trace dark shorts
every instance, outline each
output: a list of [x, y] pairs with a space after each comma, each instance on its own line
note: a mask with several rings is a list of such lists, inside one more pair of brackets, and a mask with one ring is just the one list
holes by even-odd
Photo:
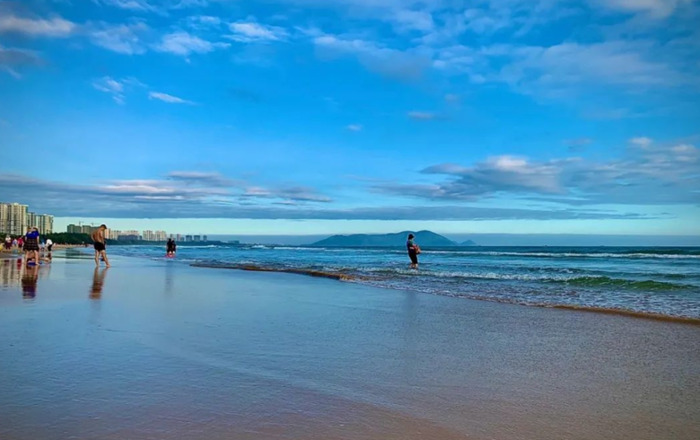
[[28, 240], [24, 243], [23, 247], [23, 251], [39, 251], [39, 246], [37, 241], [35, 240]]
[[94, 245], [94, 249], [99, 252], [104, 251], [106, 250], [105, 245], [104, 243], [95, 242]]
[[418, 264], [418, 260], [417, 255], [415, 252], [409, 252], [408, 254], [410, 259], [413, 265], [414, 264]]
[[53, 244], [49, 245], [48, 244], [47, 248], [50, 253], [52, 250], [52, 248]]

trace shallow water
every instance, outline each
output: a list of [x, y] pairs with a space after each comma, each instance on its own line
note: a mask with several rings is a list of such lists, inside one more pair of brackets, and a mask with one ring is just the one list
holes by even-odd
[[[620, 310], [679, 317], [700, 318], [700, 248], [524, 247], [474, 247], [426, 249], [420, 256], [420, 267], [418, 271], [410, 269], [405, 251], [398, 249], [359, 248], [324, 248], [277, 246], [181, 246], [177, 258], [179, 262], [232, 267], [251, 266], [267, 270], [321, 272], [375, 286], [412, 290], [432, 294], [542, 306], [564, 306]], [[164, 251], [161, 247], [143, 246], [112, 246], [109, 251], [118, 254], [162, 259]]]
[[32, 298], [22, 294], [24, 285], [10, 281], [0, 292], [0, 438], [13, 440], [36, 439], [385, 439], [622, 440], [695, 439], [700, 436], [700, 326], [458, 299], [285, 274], [213, 270], [155, 261], [113, 257], [114, 268], [94, 270], [91, 262], [80, 259], [60, 261], [39, 268]]

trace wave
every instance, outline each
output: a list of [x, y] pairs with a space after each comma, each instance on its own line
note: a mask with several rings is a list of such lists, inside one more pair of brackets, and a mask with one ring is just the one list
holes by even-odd
[[617, 258], [640, 259], [649, 259], [653, 258], [666, 259], [700, 259], [700, 254], [690, 253], [666, 253], [644, 252], [617, 253], [565, 252], [524, 252], [502, 251], [431, 251], [427, 249], [423, 253], [448, 254], [474, 256], [492, 256], [497, 257], [501, 256], [512, 257], [551, 258]]
[[360, 277], [348, 274], [336, 272], [327, 272], [313, 269], [293, 268], [286, 268], [270, 266], [262, 266], [250, 264], [234, 264], [200, 263], [194, 263], [190, 266], [199, 267], [221, 269], [230, 269], [261, 272], [274, 272], [298, 274], [316, 277], [328, 278], [342, 281], [359, 279]]
[[257, 262], [249, 261], [234, 263], [215, 261], [197, 261], [190, 265], [197, 267], [244, 270], [249, 271], [290, 273], [341, 280], [362, 280], [385, 281], [394, 280], [399, 281], [408, 277], [417, 277], [427, 281], [430, 277], [444, 280], [435, 282], [444, 282], [448, 280], [513, 281], [520, 281], [550, 284], [558, 284], [581, 287], [596, 288], [617, 288], [629, 290], [643, 290], [650, 291], [691, 289], [695, 287], [691, 285], [650, 279], [643, 280], [619, 278], [597, 275], [592, 276], [544, 274], [540, 275], [529, 274], [485, 272], [481, 273], [463, 272], [445, 272], [419, 271], [403, 267], [363, 267], [354, 269], [323, 266], [319, 267], [293, 267], [270, 265], [264, 265]]
[[692, 288], [695, 286], [683, 284], [652, 280], [634, 280], [614, 278], [603, 276], [584, 276], [582, 277], [576, 277], [566, 280], [552, 280], [552, 282], [557, 282], [584, 287], [614, 287], [644, 290], [676, 290]]

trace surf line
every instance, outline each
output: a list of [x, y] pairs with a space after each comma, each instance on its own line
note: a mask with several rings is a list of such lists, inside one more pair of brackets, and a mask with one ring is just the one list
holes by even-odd
[[219, 264], [192, 263], [191, 267], [197, 267], [219, 269], [229, 269], [260, 272], [272, 272], [289, 273], [308, 276], [326, 278], [342, 281], [348, 281], [357, 279], [361, 279], [361, 277], [346, 274], [331, 272], [320, 271], [308, 269], [280, 268], [268, 267], [253, 265], [220, 264]]

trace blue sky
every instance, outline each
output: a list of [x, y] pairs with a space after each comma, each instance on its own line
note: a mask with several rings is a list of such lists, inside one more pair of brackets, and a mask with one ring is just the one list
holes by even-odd
[[700, 235], [700, 31], [700, 2], [692, 0], [486, 0], [471, 1], [323, 0], [33, 0], [0, 4], [0, 200], [27, 202], [34, 211], [56, 214], [58, 228], [76, 220], [104, 222], [121, 229], [163, 228], [173, 232], [235, 234], [317, 234], [431, 229], [443, 233], [530, 233], [676, 235]]

